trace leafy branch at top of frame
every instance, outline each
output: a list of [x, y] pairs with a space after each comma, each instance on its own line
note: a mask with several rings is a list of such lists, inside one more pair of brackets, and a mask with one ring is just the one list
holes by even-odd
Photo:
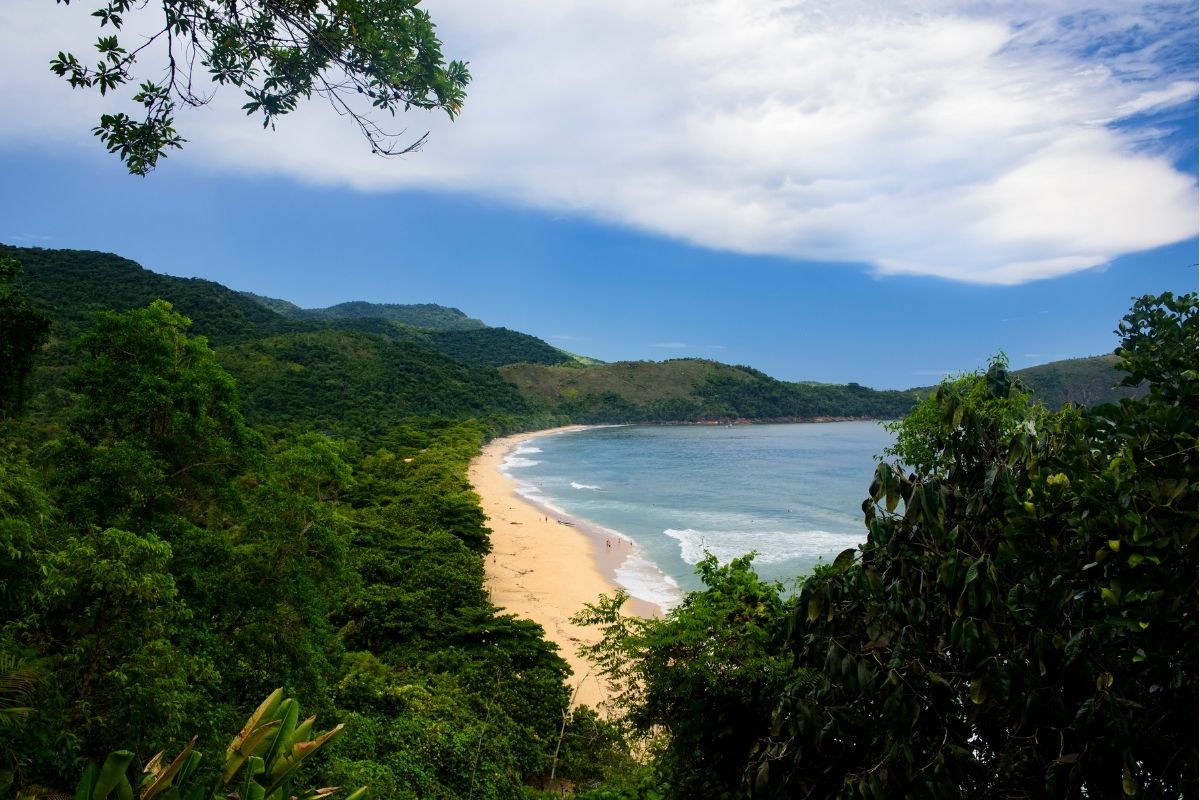
[[[50, 62], [51, 70], [75, 88], [97, 89], [104, 96], [135, 80], [135, 69], [155, 42], [166, 51], [160, 77], [142, 81], [132, 99], [143, 108], [138, 118], [122, 113], [105, 113], [93, 131], [111, 153], [117, 154], [132, 174], [146, 175], [170, 149], [179, 149], [186, 141], [175, 129], [176, 104], [198, 107], [210, 102], [221, 85], [237, 86], [246, 94], [245, 113], [260, 116], [264, 128], [273, 128], [276, 118], [292, 111], [315, 94], [328, 101], [337, 114], [351, 118], [375, 154], [398, 155], [414, 151], [424, 143], [427, 134], [405, 144], [399, 139], [403, 133], [383, 129], [373, 115], [414, 109], [443, 110], [453, 119], [460, 112], [470, 75], [465, 62], [444, 60], [431, 17], [418, 7], [418, 0], [164, 0], [153, 5], [163, 15], [137, 48], [127, 49], [120, 40], [134, 14], [149, 8], [132, 0], [110, 0], [91, 13], [107, 31], [95, 42], [100, 58], [92, 65], [62, 50]], [[197, 92], [194, 83], [201, 73], [215, 86], [212, 92]]]

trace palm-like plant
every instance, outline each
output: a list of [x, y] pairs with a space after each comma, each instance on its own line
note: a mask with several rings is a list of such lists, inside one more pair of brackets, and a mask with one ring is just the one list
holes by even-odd
[[40, 673], [35, 663], [8, 653], [0, 652], [0, 732], [17, 727], [35, 710], [26, 704], [40, 678]]
[[15, 772], [7, 742], [12, 731], [21, 725], [27, 717], [34, 713], [34, 709], [27, 704], [41, 677], [40, 671], [35, 663], [7, 652], [0, 652], [0, 793], [4, 792], [15, 781]]
[[[158, 753], [143, 769], [136, 791], [126, 775], [134, 757], [129, 751], [113, 751], [102, 766], [91, 764], [76, 789], [75, 800], [132, 800], [135, 796], [140, 800], [204, 800], [234, 796], [247, 800], [320, 800], [334, 796], [338, 791], [337, 787], [297, 790], [297, 770], [301, 763], [327, 743], [343, 728], [341, 724], [321, 734], [313, 734], [314, 717], [300, 721], [298, 703], [293, 699], [284, 699], [280, 688], [272, 693], [250, 717], [226, 750], [222, 772], [214, 788], [199, 785], [192, 779], [201, 756], [195, 749], [195, 738], [169, 763], [164, 762], [163, 753]], [[364, 786], [344, 799], [363, 800], [368, 794]]]

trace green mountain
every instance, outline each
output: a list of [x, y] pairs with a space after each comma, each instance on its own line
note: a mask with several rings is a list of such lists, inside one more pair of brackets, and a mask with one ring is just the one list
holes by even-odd
[[1063, 360], [1015, 371], [1015, 375], [1030, 389], [1034, 397], [1048, 407], [1057, 409], [1067, 402], [1088, 407], [1104, 403], [1115, 402], [1121, 399], [1145, 396], [1144, 388], [1122, 387], [1117, 385], [1126, 374], [1117, 370], [1118, 358], [1112, 354], [1100, 356]]
[[499, 366], [516, 363], [557, 364], [578, 359], [533, 336], [503, 328], [492, 328], [457, 309], [434, 304], [383, 304], [355, 301], [320, 309], [304, 309], [288, 301], [240, 292], [260, 305], [292, 319], [318, 322], [331, 329], [353, 330], [399, 340], [417, 341], [460, 362], [474, 366]]
[[[72, 357], [63, 345], [89, 327], [97, 311], [139, 308], [160, 297], [193, 320], [192, 332], [208, 336], [221, 360], [237, 379], [251, 418], [336, 428], [339, 422], [378, 429], [415, 414], [439, 413], [453, 418], [499, 414], [509, 419], [530, 418], [594, 422], [789, 420], [829, 417], [899, 418], [930, 388], [883, 392], [861, 386], [779, 381], [753, 368], [697, 359], [604, 364], [565, 352], [526, 333], [487, 326], [457, 309], [429, 304], [345, 303], [322, 309], [303, 309], [287, 301], [236, 291], [211, 281], [160, 275], [120, 256], [98, 252], [0, 246], [0, 255], [15, 257], [25, 265], [18, 287], [53, 318], [55, 346], [46, 362], [63, 370]], [[1055, 408], [1067, 400], [1089, 406], [1133, 393], [1117, 387], [1113, 356], [1056, 362], [1016, 372], [1038, 399]]]
[[[567, 359], [541, 340], [504, 329], [430, 330], [409, 327], [380, 317], [293, 319], [246, 295], [210, 281], [160, 275], [116, 255], [95, 252], [0, 246], [0, 256], [16, 257], [25, 267], [18, 286], [52, 321], [52, 344], [34, 384], [44, 393], [62, 394], [61, 377], [77, 359], [68, 344], [91, 325], [98, 311], [140, 309], [156, 299], [166, 299], [193, 322], [191, 333], [205, 335], [216, 348], [220, 362], [236, 379], [246, 415], [252, 422], [315, 427], [328, 430], [377, 432], [414, 417], [479, 418], [526, 419], [535, 413], [493, 366], [506, 358]], [[433, 307], [441, 317], [469, 319], [456, 310]]]
[[[575, 361], [549, 365], [530, 363], [501, 365], [501, 375], [516, 386], [531, 406], [581, 422], [630, 422], [756, 420], [788, 420], [847, 417], [898, 418], [907, 413], [918, 399], [933, 391], [935, 387], [879, 391], [851, 383], [845, 385], [780, 381], [750, 367], [729, 365], [700, 359], [679, 359], [660, 362], [623, 362], [582, 366]], [[1016, 371], [1015, 375], [1030, 389], [1035, 399], [1054, 409], [1069, 401], [1086, 407], [1139, 395], [1137, 390], [1116, 385], [1122, 375], [1115, 370], [1116, 356], [1102, 356], [1061, 361]]]
[[240, 294], [212, 281], [163, 275], [147, 270], [135, 262], [113, 254], [90, 251], [14, 247], [0, 244], [0, 255], [17, 259], [24, 267], [16, 285], [37, 307], [53, 319], [55, 338], [70, 340], [90, 326], [99, 310], [122, 311], [146, 306], [155, 299], [168, 299], [181, 312], [193, 320], [193, 332], [205, 335], [214, 344], [308, 329], [313, 327], [287, 318]]
[[439, 331], [428, 334], [426, 341], [432, 348], [458, 361], [475, 366], [487, 366], [498, 367], [510, 364], [524, 363], [550, 365], [576, 362], [574, 357], [533, 336], [504, 328], [485, 328], [476, 330], [451, 330]]
[[534, 407], [582, 422], [785, 420], [843, 417], [895, 418], [907, 412], [919, 396], [913, 391], [878, 391], [854, 384], [840, 385], [782, 382], [751, 368], [698, 359], [680, 359], [661, 362], [620, 362], [593, 366], [513, 364], [501, 367], [501, 375], [517, 386], [524, 398]]
[[467, 365], [413, 341], [394, 341], [360, 332], [327, 330], [307, 333], [281, 335], [232, 344], [218, 350], [219, 361], [237, 380], [244, 410], [251, 421], [375, 434], [416, 417], [455, 419], [504, 417], [508, 419], [529, 418], [531, 410], [513, 386], [505, 381], [493, 367]]
[[294, 319], [315, 320], [354, 319], [376, 318], [397, 323], [401, 325], [438, 330], [474, 330], [486, 328], [486, 324], [479, 320], [471, 318], [458, 309], [432, 304], [381, 304], [362, 301], [351, 301], [320, 309], [305, 309], [285, 300], [266, 297], [247, 292], [239, 292], [244, 296], [265, 307], [280, 314]]

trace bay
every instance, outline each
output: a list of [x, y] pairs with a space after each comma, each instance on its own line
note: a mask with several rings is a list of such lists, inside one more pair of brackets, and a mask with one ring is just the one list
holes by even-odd
[[670, 608], [683, 592], [701, 586], [694, 567], [707, 550], [723, 562], [755, 550], [755, 567], [761, 576], [788, 583], [867, 538], [861, 508], [878, 458], [894, 438], [879, 422], [849, 422], [722, 426], [611, 426], [547, 435], [525, 442], [507, 457], [504, 470], [519, 482], [521, 495], [550, 509], [603, 529], [613, 546], [629, 548], [614, 577], [634, 595]]

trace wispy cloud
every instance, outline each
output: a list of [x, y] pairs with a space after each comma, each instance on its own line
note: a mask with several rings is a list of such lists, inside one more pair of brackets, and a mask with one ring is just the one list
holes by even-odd
[[[1151, 118], [1168, 109], [1191, 114], [1196, 99], [1195, 4], [1021, 0], [1010, 2], [787, 0], [564, 0], [548, 6], [540, 0], [429, 0], [448, 54], [469, 59], [475, 79], [459, 122], [414, 113], [400, 120], [415, 134], [434, 129], [425, 152], [389, 163], [370, 157], [347, 122], [315, 102], [265, 134], [241, 113], [238, 93], [223, 89], [211, 109], [180, 115], [181, 130], [193, 141], [173, 159], [212, 169], [288, 174], [305, 181], [379, 191], [422, 186], [461, 191], [638, 228], [712, 248], [873, 265], [882, 274], [930, 275], [981, 283], [1013, 284], [1094, 267], [1125, 253], [1184, 239], [1197, 233], [1197, 180], [1172, 167], [1176, 144]], [[102, 106], [93, 98], [70, 90], [43, 67], [57, 49], [90, 47], [92, 21], [80, 7], [48, 6], [44, 0], [6, 0], [0, 14], [0, 72], [6, 107], [0, 135], [12, 144], [96, 147], [87, 132]]]

